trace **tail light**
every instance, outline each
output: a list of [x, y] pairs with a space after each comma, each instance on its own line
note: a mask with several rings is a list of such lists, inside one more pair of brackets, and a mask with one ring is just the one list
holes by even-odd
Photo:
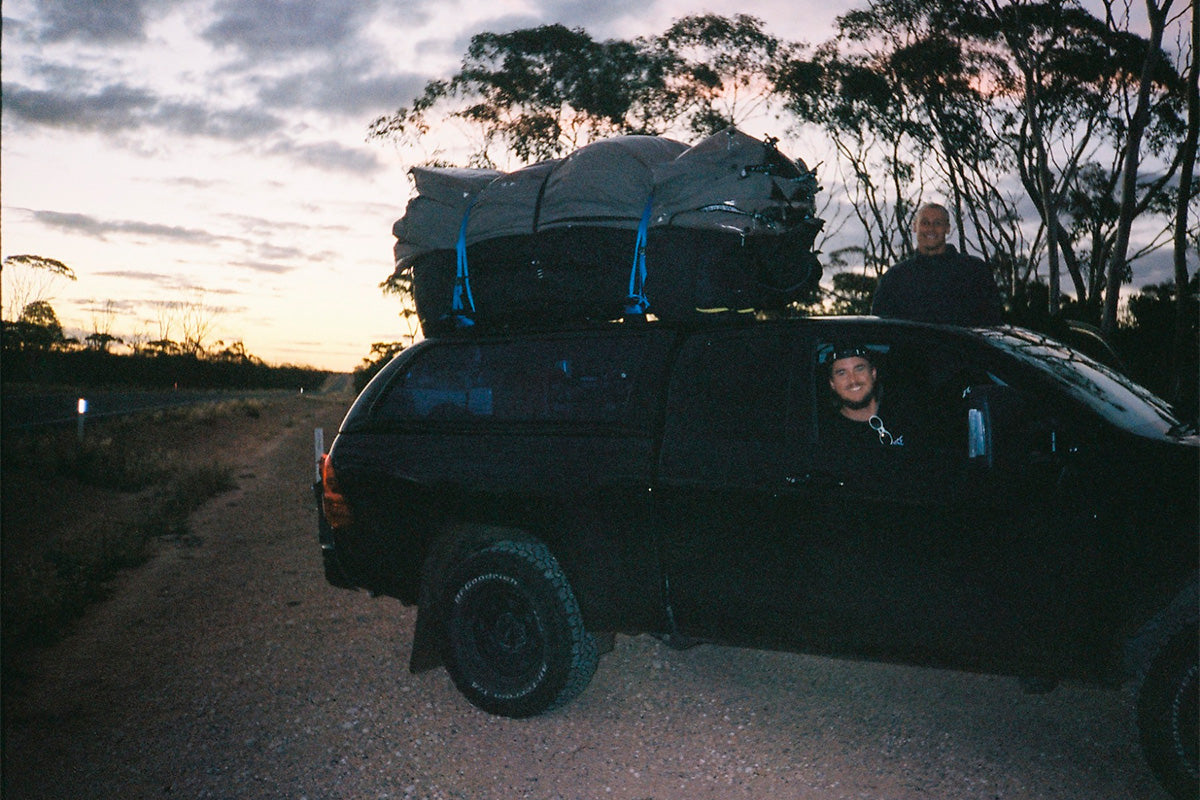
[[330, 526], [335, 529], [347, 527], [353, 523], [353, 516], [345, 498], [341, 493], [336, 476], [328, 455], [321, 456], [320, 466], [322, 489], [322, 511]]

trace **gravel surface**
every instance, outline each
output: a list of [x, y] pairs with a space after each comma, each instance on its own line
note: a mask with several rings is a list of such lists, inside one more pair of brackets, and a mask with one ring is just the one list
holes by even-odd
[[3, 798], [309, 798], [437, 798], [796, 799], [1164, 800], [1137, 749], [1131, 693], [1067, 684], [1046, 695], [1026, 695], [1013, 679], [710, 646], [674, 651], [650, 637], [619, 637], [583, 696], [551, 715], [520, 721], [490, 717], [465, 703], [442, 670], [412, 676], [406, 669], [415, 613], [398, 602], [333, 588], [322, 577], [310, 492], [313, 427], [324, 427], [330, 439], [348, 401], [307, 397], [290, 400], [253, 437], [226, 449], [238, 459], [237, 488], [197, 511], [187, 542], [163, 543], [153, 561], [120, 577], [109, 600], [94, 608], [67, 639], [22, 659], [23, 681], [4, 699]]

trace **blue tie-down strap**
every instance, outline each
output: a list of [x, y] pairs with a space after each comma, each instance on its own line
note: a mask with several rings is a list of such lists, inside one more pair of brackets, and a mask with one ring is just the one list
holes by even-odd
[[474, 200], [470, 202], [463, 216], [456, 245], [456, 252], [457, 268], [452, 301], [452, 311], [457, 327], [466, 327], [473, 324], [471, 317], [475, 312], [475, 307], [470, 288], [466, 242], [466, 234], [469, 217]]
[[648, 228], [653, 202], [653, 193], [648, 198], [639, 224], [634, 256], [629, 283], [629, 288], [624, 314], [629, 315], [641, 315], [646, 313], [650, 304], [644, 292], [644, 286], [647, 274], [645, 253], [646, 249]]

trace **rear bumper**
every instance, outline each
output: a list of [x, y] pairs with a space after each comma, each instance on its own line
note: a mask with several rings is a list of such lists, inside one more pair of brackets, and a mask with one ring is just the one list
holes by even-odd
[[339, 560], [334, 533], [323, 512], [322, 502], [323, 494], [323, 487], [320, 481], [313, 483], [313, 491], [318, 521], [318, 538], [321, 551], [324, 574], [327, 582], [336, 587], [350, 589], [359, 588], [350, 578]]

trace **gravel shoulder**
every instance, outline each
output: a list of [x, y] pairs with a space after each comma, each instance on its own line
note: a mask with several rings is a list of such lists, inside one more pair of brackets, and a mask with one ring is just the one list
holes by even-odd
[[3, 798], [32, 798], [418, 798], [617, 798], [621, 800], [857, 799], [1164, 800], [1137, 748], [1130, 692], [1067, 684], [1046, 695], [1029, 695], [1008, 678], [707, 646], [674, 651], [650, 637], [617, 637], [615, 650], [603, 656], [596, 677], [580, 698], [551, 715], [520, 721], [490, 717], [465, 703], [442, 670], [412, 676], [406, 669], [415, 613], [397, 602], [330, 587], [323, 581], [310, 493], [313, 427], [323, 427], [330, 440], [349, 399], [307, 396], [283, 401], [256, 428], [223, 448], [236, 462], [237, 489], [215, 498], [193, 516], [188, 541], [163, 542], [149, 563], [118, 578], [110, 599], [98, 605], [59, 643], [21, 657], [24, 679], [3, 699]]

